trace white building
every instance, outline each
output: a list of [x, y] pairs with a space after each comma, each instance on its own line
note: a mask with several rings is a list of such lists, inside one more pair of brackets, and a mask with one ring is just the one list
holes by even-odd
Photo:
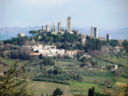
[[50, 56], [48, 57], [53, 56], [62, 55], [60, 56], [65, 55], [65, 50], [63, 49], [56, 49], [56, 46], [54, 45], [46, 45], [44, 46], [40, 44], [34, 46], [32, 46], [32, 50], [35, 52], [37, 52], [43, 55], [44, 56]]
[[114, 70], [117, 70], [118, 69], [118, 65], [115, 65], [114, 68]]
[[[34, 52], [36, 53], [40, 53], [39, 54], [35, 54], [36, 55], [42, 54], [44, 56], [49, 56], [47, 57], [54, 56], [62, 56], [66, 55], [71, 57], [75, 57], [73, 56], [76, 55], [78, 51], [79, 50], [66, 50], [66, 51], [63, 49], [56, 49], [56, 46], [54, 45], [47, 45], [43, 46], [42, 44], [38, 44], [36, 45], [35, 45], [31, 47]], [[33, 53], [30, 55], [34, 54], [34, 53]]]

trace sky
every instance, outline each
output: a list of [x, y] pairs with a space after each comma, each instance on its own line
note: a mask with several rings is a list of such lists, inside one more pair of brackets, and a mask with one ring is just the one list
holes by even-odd
[[58, 21], [61, 21], [62, 25], [62, 26], [66, 27], [67, 21], [66, 23], [66, 18], [69, 16], [73, 17], [72, 18], [72, 26], [78, 27], [81, 28], [85, 28], [93, 26], [95, 26], [102, 29], [111, 29], [124, 28], [128, 27], [128, 0], [0, 0], [0, 28], [5, 27], [19, 27], [40, 26], [48, 24], [50, 25], [52, 24], [56, 24], [57, 26]]

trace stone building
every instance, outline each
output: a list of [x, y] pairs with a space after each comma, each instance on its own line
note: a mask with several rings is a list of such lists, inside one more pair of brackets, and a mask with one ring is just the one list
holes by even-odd
[[60, 33], [61, 29], [61, 22], [58, 22], [58, 30]]
[[55, 24], [52, 24], [52, 32], [55, 32]]
[[50, 32], [50, 26], [48, 25], [46, 25], [46, 32]]
[[72, 32], [71, 19], [71, 17], [68, 17], [67, 20], [67, 30], [68, 32]]
[[26, 35], [24, 33], [20, 33], [19, 32], [18, 37], [24, 37]]
[[94, 38], [98, 38], [98, 31], [97, 27], [91, 27], [90, 32], [90, 37]]
[[81, 42], [83, 46], [85, 46], [86, 40], [86, 36], [84, 34], [81, 38]]
[[111, 38], [110, 39], [110, 34], [107, 34], [106, 36], [106, 40], [110, 40]]
[[44, 26], [42, 26], [42, 31], [45, 32], [46, 31], [46, 27]]

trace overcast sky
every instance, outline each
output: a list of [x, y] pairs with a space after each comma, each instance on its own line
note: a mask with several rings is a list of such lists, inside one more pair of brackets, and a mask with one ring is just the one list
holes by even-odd
[[51, 24], [53, 23], [57, 25], [57, 22], [61, 20], [62, 26], [66, 26], [66, 18], [69, 16], [73, 17], [72, 18], [72, 25], [76, 27], [87, 28], [85, 27], [97, 26], [98, 28], [107, 29], [112, 29], [128, 27], [128, 0], [0, 0], [0, 27], [20, 27], [35, 26], [39, 26], [47, 24]]

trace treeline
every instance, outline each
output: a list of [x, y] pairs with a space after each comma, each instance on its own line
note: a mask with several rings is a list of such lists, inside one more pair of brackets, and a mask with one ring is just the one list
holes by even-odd
[[[78, 49], [88, 51], [96, 50], [100, 50], [103, 45], [105, 45], [109, 44], [109, 45], [114, 47], [115, 46], [119, 45], [118, 41], [116, 40], [110, 40], [104, 41], [97, 39], [91, 38], [87, 36], [85, 39], [86, 39], [86, 44], [84, 45], [82, 44], [81, 39], [81, 34], [71, 34], [67, 32], [66, 32], [62, 35], [63, 34], [59, 34], [55, 35], [50, 32], [48, 33], [40, 33], [37, 31], [35, 31], [33, 30], [28, 33], [32, 34], [32, 36], [28, 37], [29, 36], [21, 37], [13, 38], [9, 40], [5, 40], [4, 43], [5, 44], [9, 43], [12, 44], [17, 45], [21, 45], [28, 44], [27, 41], [31, 43], [30, 41], [35, 40], [36, 42], [40, 42], [46, 44], [53, 44], [57, 45], [57, 48], [64, 49], [71, 49], [69, 50]], [[127, 42], [124, 42], [123, 46], [124, 45], [126, 49], [128, 49], [126, 45], [127, 45]]]
[[87, 37], [86, 39], [86, 43], [85, 47], [86, 45], [85, 49], [86, 51], [99, 50], [101, 49], [102, 45], [104, 45], [104, 42], [97, 39], [92, 39], [94, 38]]
[[91, 38], [87, 36], [86, 39], [85, 49], [87, 52], [95, 50], [101, 50], [102, 46], [105, 45], [109, 44], [109, 45], [114, 47], [118, 45], [119, 45], [118, 40], [110, 40], [104, 41], [97, 39]]
[[[76, 74], [77, 73], [72, 72], [68, 72], [64, 71], [63, 70], [59, 68], [54, 66], [54, 67], [48, 70], [46, 70], [42, 69], [42, 70], [41, 74], [40, 74], [34, 77], [36, 78], [32, 79], [35, 81], [44, 81], [57, 83], [64, 84], [69, 84], [70, 83], [70, 79], [71, 80], [81, 81], [82, 80], [81, 76]], [[43, 67], [44, 69], [44, 66]]]
[[128, 54], [128, 41], [125, 40], [122, 44], [122, 45], [124, 48], [127, 54]]
[[8, 40], [4, 40], [4, 42], [3, 40], [4, 44], [8, 44], [6, 43], [17, 45], [21, 45], [25, 44], [25, 42], [29, 40], [30, 42], [32, 39], [32, 37], [24, 36], [26, 37], [15, 37]]
[[9, 44], [20, 45], [28, 44], [32, 44], [33, 39], [35, 42], [38, 42], [46, 44], [56, 44], [57, 46], [57, 48], [69, 49], [73, 50], [71, 49], [83, 49], [83, 47], [81, 43], [80, 44], [81, 37], [80, 33], [79, 35], [75, 34], [71, 34], [67, 32], [66, 32], [62, 35], [63, 34], [59, 34], [55, 35], [50, 33], [45, 34], [43, 33], [39, 33], [33, 30], [29, 32], [33, 35], [29, 37], [28, 36], [22, 37], [16, 37], [9, 40], [4, 40], [4, 42], [3, 40], [4, 44], [8, 44], [9, 42]]
[[[88, 96], [111, 96], [111, 94], [109, 92], [105, 92], [102, 94], [98, 92], [95, 92], [95, 88], [93, 87], [91, 88], [89, 88], [88, 92]], [[107, 91], [107, 89], [105, 90]]]
[[53, 43], [60, 42], [68, 42], [72, 43], [80, 40], [80, 35], [71, 34], [69, 33], [65, 33], [62, 35], [55, 35], [50, 33], [46, 35], [42, 33], [43, 34], [38, 34], [43, 37], [39, 40], [42, 41], [43, 41], [47, 43], [48, 42], [55, 42]]

